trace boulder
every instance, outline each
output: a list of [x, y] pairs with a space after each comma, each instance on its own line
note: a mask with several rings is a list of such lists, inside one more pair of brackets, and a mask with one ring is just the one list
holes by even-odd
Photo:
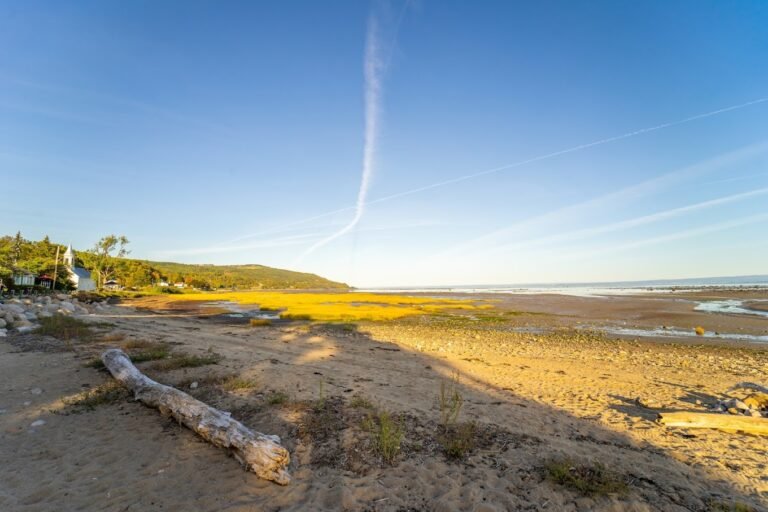
[[62, 302], [60, 305], [60, 309], [62, 309], [70, 312], [74, 312], [75, 310], [75, 305], [70, 302]]
[[3, 328], [5, 328], [7, 324], [6, 320], [4, 318], [0, 317], [0, 329]]
[[16, 313], [19, 314], [24, 313], [25, 309], [21, 306], [17, 304], [12, 303], [10, 304], [6, 304], [4, 308], [4, 311], [12, 313]]

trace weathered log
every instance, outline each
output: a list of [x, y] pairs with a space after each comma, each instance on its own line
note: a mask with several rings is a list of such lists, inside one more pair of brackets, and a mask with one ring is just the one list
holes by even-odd
[[768, 419], [760, 417], [755, 417], [725, 414], [686, 412], [659, 413], [659, 422], [669, 427], [697, 428], [721, 430], [728, 432], [740, 432], [757, 435], [768, 435]]
[[102, 360], [115, 379], [133, 392], [136, 399], [152, 407], [159, 409], [161, 413], [171, 416], [216, 446], [228, 448], [239, 462], [262, 478], [284, 485], [290, 483], [290, 476], [285, 468], [290, 462], [289, 452], [281, 445], [279, 436], [261, 434], [251, 430], [225, 413], [210, 406], [175, 388], [158, 383], [148, 378], [137, 369], [123, 351], [118, 349], [110, 349], [103, 353]]

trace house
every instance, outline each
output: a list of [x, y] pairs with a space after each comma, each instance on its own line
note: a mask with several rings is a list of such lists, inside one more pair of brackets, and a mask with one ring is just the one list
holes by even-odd
[[186, 286], [187, 285], [183, 282], [178, 282], [174, 284], [174, 287], [179, 288], [185, 288]]
[[69, 245], [64, 255], [63, 260], [64, 264], [70, 275], [70, 281], [78, 291], [88, 291], [95, 290], [96, 286], [89, 271], [84, 268], [75, 266], [75, 257], [71, 245]]
[[35, 285], [35, 278], [34, 274], [25, 270], [18, 269], [14, 269], [12, 276], [13, 283], [16, 287], [33, 286]]
[[36, 285], [42, 288], [47, 289], [52, 289], [54, 280], [49, 276], [44, 274], [36, 277]]
[[119, 283], [119, 282], [113, 279], [106, 281], [103, 286], [104, 289], [112, 291], [118, 291], [122, 289], [122, 287]]
[[169, 287], [169, 283], [165, 281], [162, 280], [157, 283], [157, 286], [162, 287]]

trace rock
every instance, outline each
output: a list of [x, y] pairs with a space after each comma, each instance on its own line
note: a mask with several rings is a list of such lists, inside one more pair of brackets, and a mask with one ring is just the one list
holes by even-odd
[[43, 420], [36, 420], [29, 425], [32, 427], [37, 427], [41, 426], [45, 424], [45, 421]]
[[54, 314], [46, 310], [44, 310], [37, 314], [38, 318], [46, 318], [54, 316], [52, 315]]
[[69, 312], [74, 312], [76, 308], [75, 309], [75, 305], [70, 302], [63, 302], [60, 304], [60, 308]]
[[763, 409], [768, 409], [768, 394], [764, 393], [754, 393], [745, 398], [742, 402], [750, 409], [756, 410]]
[[0, 328], [5, 328], [7, 324], [6, 320], [4, 318], [0, 317]]
[[36, 320], [37, 319], [37, 315], [33, 312], [31, 311], [27, 311], [24, 315], [27, 320], [32, 321]]
[[19, 314], [24, 314], [25, 310], [22, 306], [15, 304], [6, 304], [4, 308], [5, 311], [7, 312]]
[[199, 387], [199, 383], [197, 381], [193, 381], [190, 385], [190, 389], [197, 389]]
[[645, 399], [641, 397], [636, 397], [635, 402], [638, 406], [649, 409], [656, 409], [660, 407], [659, 403], [652, 399]]
[[20, 333], [26, 333], [31, 332], [38, 327], [37, 325], [29, 324], [30, 325], [26, 325], [19, 327], [15, 329]]
[[7, 329], [4, 328], [0, 328], [0, 337], [7, 337]]
[[43, 390], [41, 388], [37, 387], [32, 389], [29, 392], [35, 395], [39, 395], [42, 394]]

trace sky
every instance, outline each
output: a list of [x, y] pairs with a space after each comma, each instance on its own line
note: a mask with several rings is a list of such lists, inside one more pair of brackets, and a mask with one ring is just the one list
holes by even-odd
[[198, 1], [0, 1], [0, 233], [52, 239], [87, 250], [104, 234], [127, 235], [133, 258], [219, 264], [255, 263], [310, 272], [361, 287], [578, 282], [768, 274], [768, 3], [763, 1], [537, 2], [422, 0], [304, 2]]

